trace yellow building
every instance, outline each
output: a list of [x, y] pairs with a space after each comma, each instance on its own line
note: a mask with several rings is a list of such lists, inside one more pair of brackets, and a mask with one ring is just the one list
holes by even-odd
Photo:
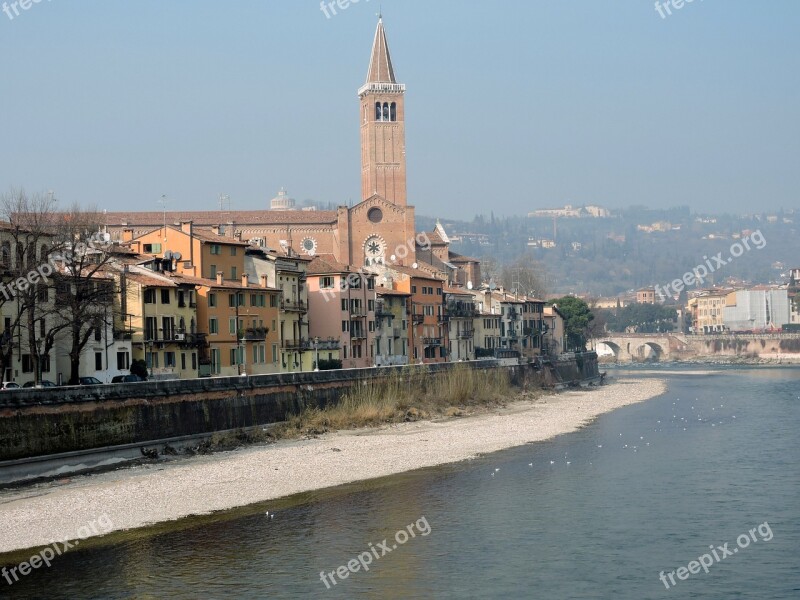
[[196, 304], [196, 293], [194, 285], [176, 282], [163, 275], [138, 266], [126, 266], [119, 275], [122, 314], [125, 323], [119, 330], [130, 332], [134, 359], [145, 359], [151, 379], [190, 379], [198, 377], [199, 367], [204, 339], [198, 334]]
[[688, 308], [690, 312], [692, 320], [692, 333], [699, 334], [719, 332], [724, 331], [724, 310], [730, 290], [704, 290], [688, 301]]

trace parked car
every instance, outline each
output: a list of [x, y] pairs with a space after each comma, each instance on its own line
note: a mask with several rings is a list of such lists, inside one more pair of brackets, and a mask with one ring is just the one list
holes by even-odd
[[1, 390], [18, 389], [21, 387], [15, 382], [12, 382], [8, 381], [10, 382], [4, 382], [3, 381]]
[[111, 383], [121, 383], [140, 382], [144, 381], [140, 376], [133, 374], [129, 374], [127, 375], [119, 375], [112, 378]]
[[[56, 384], [48, 380], [42, 380], [41, 383], [41, 387], [58, 387]], [[35, 382], [30, 381], [25, 383], [22, 387], [25, 388], [31, 388], [36, 386]]]
[[102, 385], [104, 384], [98, 379], [94, 377], [79, 377], [79, 385], [83, 386]]

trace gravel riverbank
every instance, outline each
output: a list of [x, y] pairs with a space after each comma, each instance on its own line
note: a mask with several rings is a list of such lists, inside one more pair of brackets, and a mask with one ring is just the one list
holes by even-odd
[[0, 507], [3, 534], [0, 538], [0, 553], [46, 545], [55, 540], [85, 538], [90, 524], [103, 517], [101, 533], [144, 527], [156, 523], [258, 503], [299, 493], [466, 459], [574, 431], [605, 412], [655, 397], [667, 390], [663, 379], [621, 379], [601, 388], [573, 391], [510, 403], [507, 407], [473, 417], [407, 423], [366, 430], [339, 432], [308, 440], [283, 442], [213, 455], [77, 478], [62, 484], [20, 489], [4, 495]]

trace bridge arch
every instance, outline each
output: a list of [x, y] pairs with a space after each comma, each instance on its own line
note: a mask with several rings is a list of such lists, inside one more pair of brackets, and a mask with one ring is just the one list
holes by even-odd
[[641, 344], [631, 354], [634, 360], [658, 362], [662, 360], [666, 353], [663, 347], [659, 343], [653, 342], [645, 342]]
[[[614, 342], [610, 340], [602, 340], [595, 345], [596, 349], [601, 350], [600, 346], [604, 346], [613, 353], [613, 357], [615, 361], [619, 361], [622, 357], [622, 349], [619, 345]], [[608, 354], [605, 352], [599, 352], [600, 356], [604, 356]]]

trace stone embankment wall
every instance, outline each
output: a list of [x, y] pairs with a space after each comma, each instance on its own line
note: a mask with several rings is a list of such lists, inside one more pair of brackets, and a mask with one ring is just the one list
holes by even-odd
[[254, 376], [243, 378], [216, 378], [47, 389], [28, 389], [0, 393], [0, 461], [26, 458], [146, 442], [277, 423], [310, 407], [322, 408], [337, 401], [351, 387], [374, 379], [398, 374], [411, 378], [426, 374], [430, 376], [454, 368], [493, 369], [510, 368], [513, 383], [522, 386], [541, 385], [549, 381], [558, 383], [571, 379], [578, 380], [597, 376], [596, 354], [588, 353], [539, 369], [532, 365], [508, 367], [491, 360], [427, 365], [422, 367], [390, 367]]

